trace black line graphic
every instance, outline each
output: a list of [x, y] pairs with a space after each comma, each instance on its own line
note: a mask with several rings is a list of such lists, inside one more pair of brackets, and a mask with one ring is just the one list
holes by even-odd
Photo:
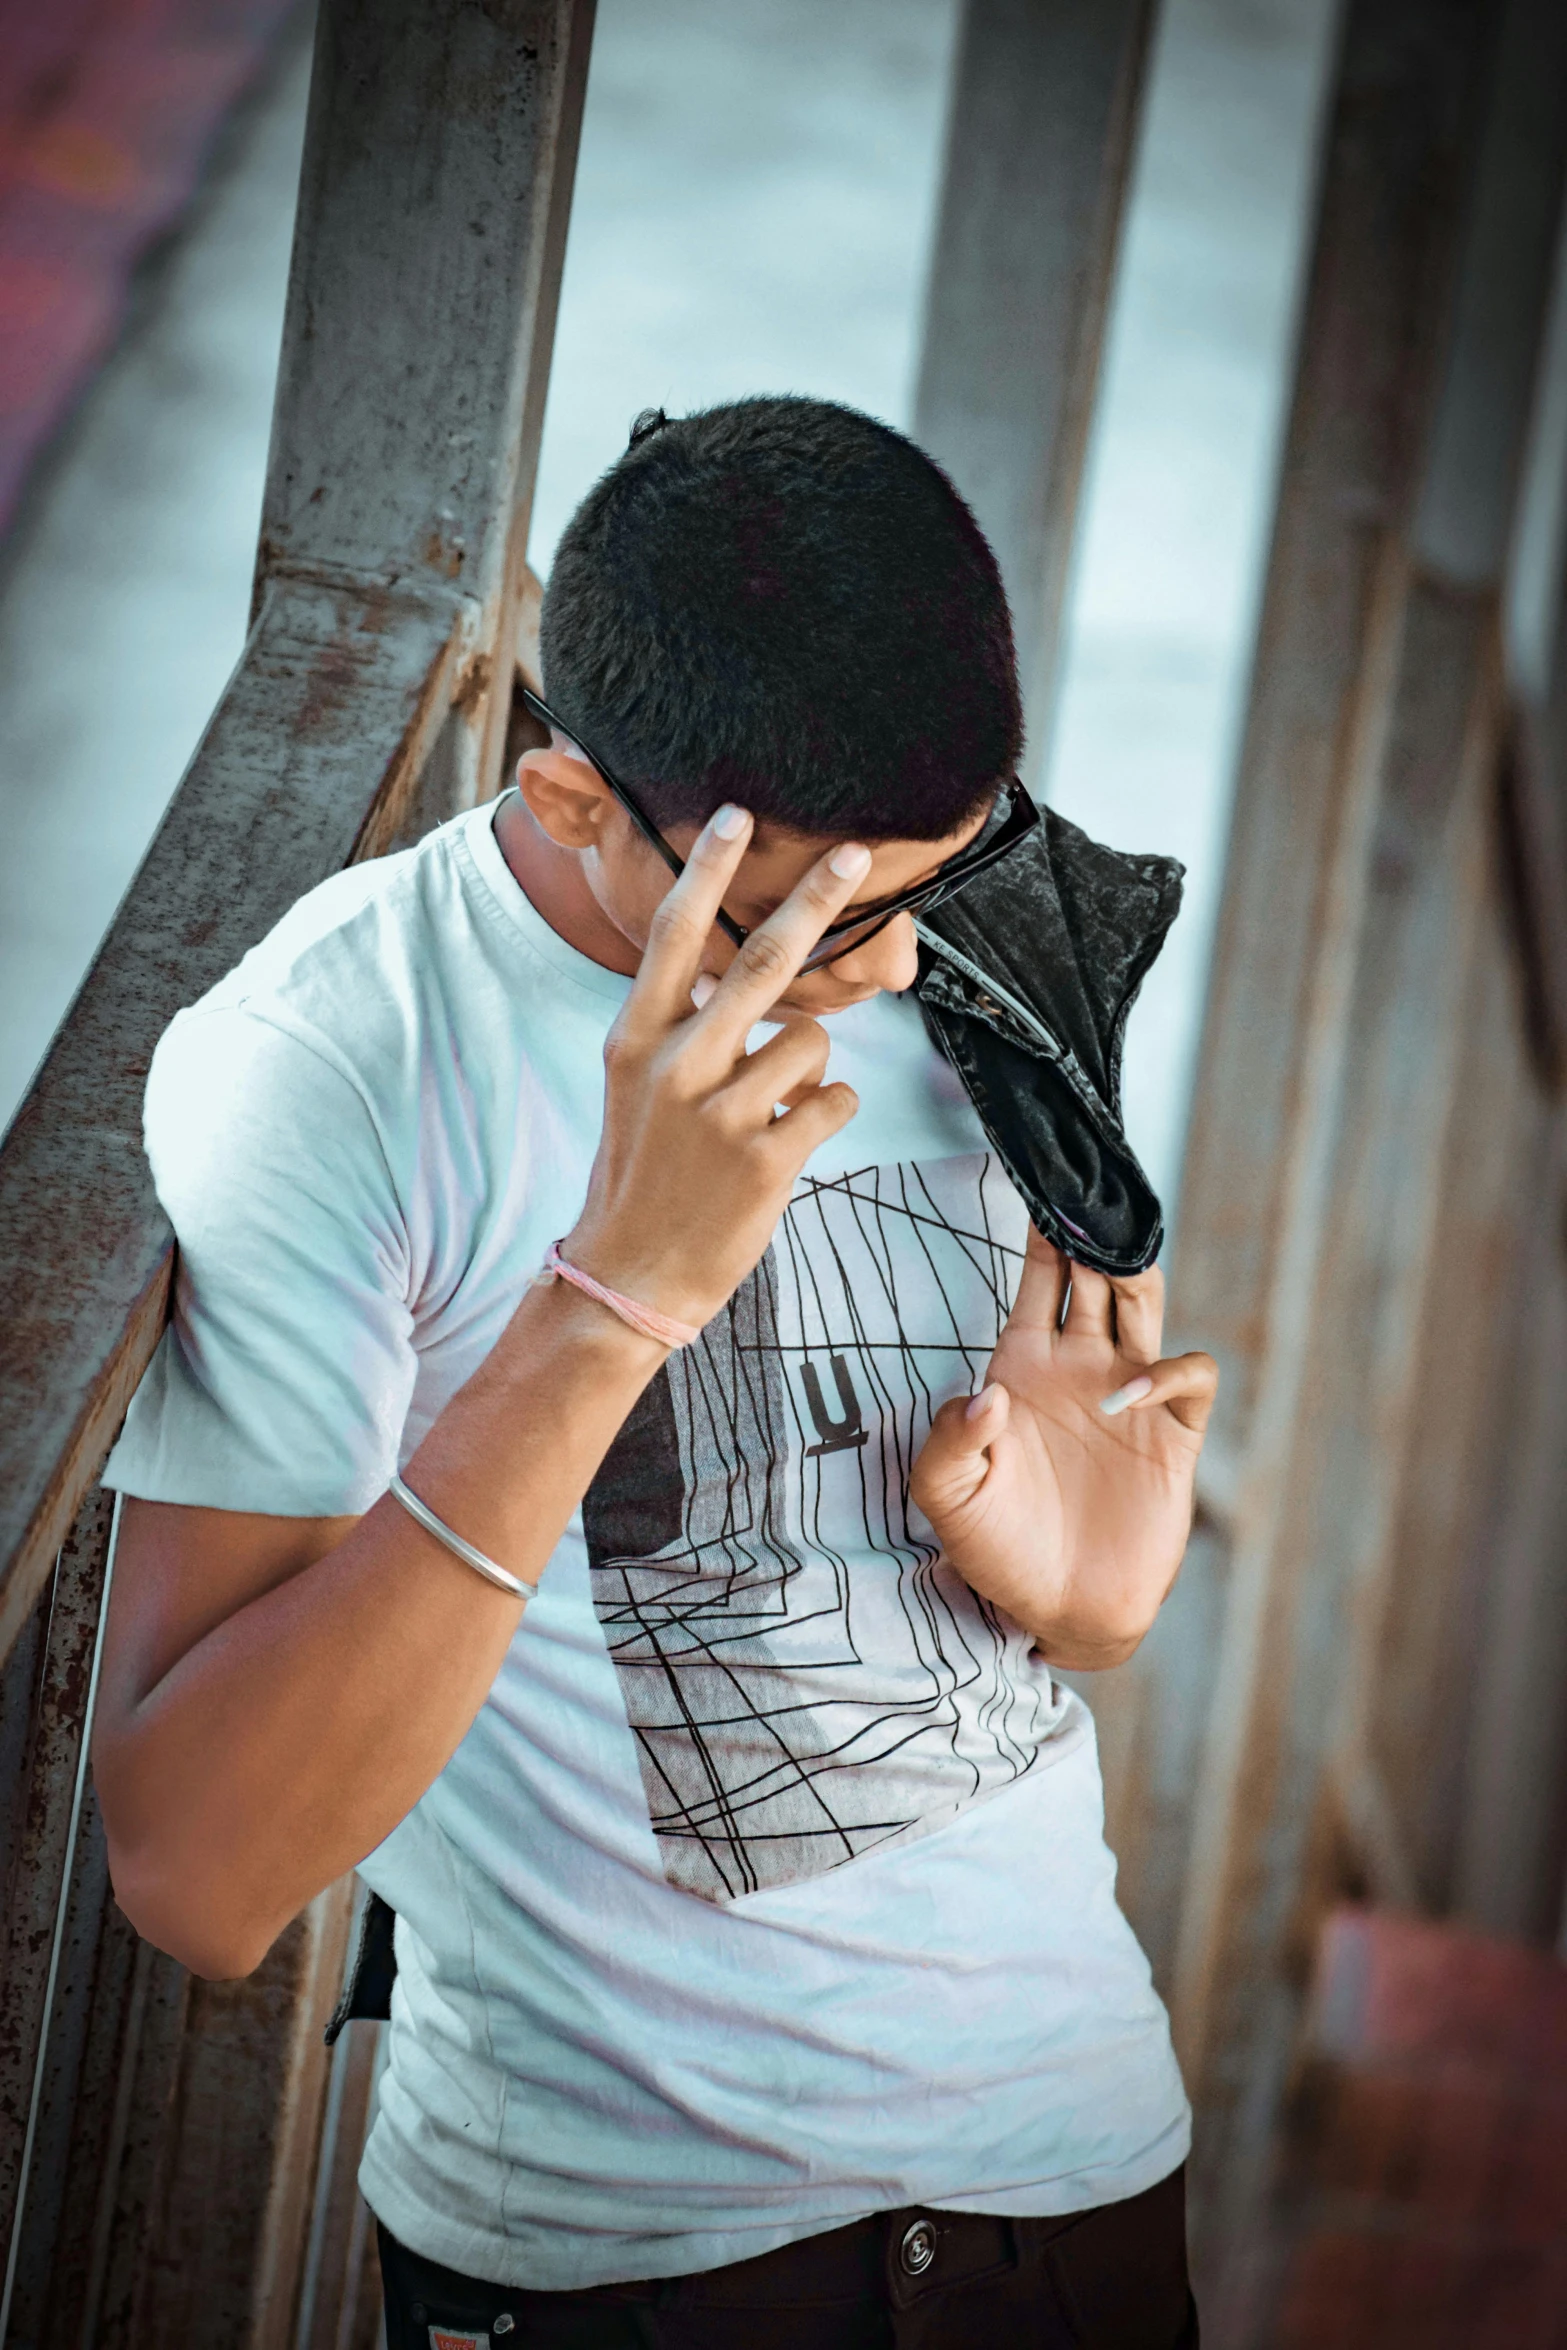
[[1021, 1202], [986, 1155], [804, 1181], [759, 1268], [693, 1346], [670, 1358], [620, 1432], [582, 1506], [595, 1599], [637, 1740], [650, 1818], [672, 1883], [721, 1901], [818, 1873], [1008, 1784], [1029, 1768], [1054, 1715], [1055, 1691], [1024, 1636], [938, 1562], [930, 1530], [908, 1498], [908, 1474], [938, 1403], [979, 1383], [1015, 1292], [1027, 1227]]

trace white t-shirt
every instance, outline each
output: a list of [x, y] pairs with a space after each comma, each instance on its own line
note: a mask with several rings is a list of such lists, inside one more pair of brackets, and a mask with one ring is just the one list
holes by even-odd
[[[1114, 1896], [1090, 1718], [1011, 1623], [942, 1566], [906, 1478], [936, 1405], [979, 1384], [1017, 1283], [1027, 1216], [911, 998], [883, 997], [832, 1018], [832, 1072], [858, 1089], [860, 1114], [810, 1161], [764, 1261], [726, 1309], [646, 1389], [552, 1559], [485, 1704], [448, 1766], [361, 1872], [399, 1913], [390, 2053], [361, 2181], [394, 2235], [443, 2264], [508, 2285], [560, 2288], [721, 2265], [879, 2209], [916, 2204], [1055, 2215], [1141, 2192], [1184, 2159], [1189, 2119], [1162, 2009]], [[168, 1501], [292, 1515], [362, 1511], [495, 1343], [546, 1251], [578, 1216], [602, 1118], [602, 1039], [629, 986], [558, 939], [512, 879], [483, 807], [403, 853], [325, 882], [161, 1041], [147, 1090], [147, 1150], [181, 1247], [174, 1317], [105, 1474], [122, 1491]]]

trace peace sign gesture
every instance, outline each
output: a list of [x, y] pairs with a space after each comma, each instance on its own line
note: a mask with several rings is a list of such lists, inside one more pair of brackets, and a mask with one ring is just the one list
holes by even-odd
[[1164, 1287], [1158, 1270], [1116, 1281], [1071, 1263], [1033, 1231], [1019, 1292], [980, 1395], [943, 1405], [914, 1468], [910, 1487], [953, 1564], [972, 1587], [1034, 1633], [1047, 1658], [1068, 1668], [1093, 1669], [1123, 1661], [1146, 1633], [1179, 1567], [1190, 1532], [1196, 1463], [1217, 1387], [1217, 1367], [1206, 1353], [1160, 1360]]
[[[637, 978], [606, 1042], [605, 1122], [582, 1217], [562, 1247], [565, 1257], [598, 1280], [682, 1321], [704, 1326], [761, 1259], [807, 1157], [856, 1113], [858, 1098], [846, 1083], [824, 1084], [830, 1041], [820, 1021], [774, 1009], [820, 935], [848, 904], [872, 863], [868, 849], [842, 843], [817, 861], [773, 914], [749, 934], [698, 1010], [692, 998], [718, 909], [750, 842], [752, 818], [728, 805], [717, 810], [698, 837], [680, 877], [659, 905]], [[745, 1042], [755, 1024], [778, 1017], [779, 1032], [748, 1056]]]

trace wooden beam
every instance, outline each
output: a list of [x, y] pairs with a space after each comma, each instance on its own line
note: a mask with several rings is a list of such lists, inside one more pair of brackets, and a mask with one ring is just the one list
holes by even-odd
[[[1527, 1638], [1536, 1680], [1557, 1679], [1559, 1712], [1567, 1697], [1567, 1666], [1549, 1602], [1563, 1580], [1541, 1553], [1531, 1501], [1548, 1512], [1560, 1477], [1548, 1447], [1551, 1421], [1560, 1411], [1547, 1332], [1566, 1302], [1553, 1230], [1559, 1188], [1550, 1177], [1547, 1120], [1519, 1015], [1517, 958], [1494, 870], [1484, 893], [1476, 949], [1464, 992], [1453, 1117], [1444, 1143], [1425, 1312], [1413, 1345], [1423, 1376], [1403, 1456], [1380, 1625], [1370, 1624], [1372, 1701], [1360, 1696], [1357, 1745], [1380, 1779], [1411, 1867], [1403, 1904], [1443, 1914], [1463, 1903], [1463, 1820], [1475, 1811], [1476, 1773], [1507, 1802], [1485, 1806], [1496, 1858], [1537, 1844], [1544, 1784], [1487, 1764], [1513, 1762], [1534, 1707], [1517, 1703], [1523, 1691], [1506, 1675], [1509, 1724], [1496, 1723], [1484, 1698], [1506, 1639], [1495, 1602], [1504, 1583], [1513, 1615], [1516, 1566], [1533, 1602]], [[1519, 1453], [1537, 1435], [1546, 1439], [1534, 1477], [1521, 1476]], [[1379, 1898], [1392, 1898], [1371, 1867], [1367, 1883]], [[1526, 1929], [1517, 1912], [1497, 1922], [1512, 1932]], [[1546, 1891], [1546, 1930], [1554, 1926], [1554, 1902]]]
[[[311, 2221], [310, 2255], [302, 2285], [297, 2350], [356, 2350], [360, 2337], [374, 2335], [373, 2311], [366, 2308], [367, 2253], [374, 2263], [374, 2222], [359, 2191], [357, 2175], [385, 2051], [386, 2025], [360, 2018], [345, 2025], [331, 2052], [332, 2081], [327, 2100]], [[375, 2309], [379, 2308], [379, 2276], [376, 2272]]]
[[1035, 762], [1047, 735], [1064, 590], [1154, 12], [1152, 0], [967, 0], [960, 34], [915, 410], [915, 435], [950, 472], [997, 551], [1011, 601]]
[[[1504, 769], [1507, 930], [1493, 942], [1488, 987], [1474, 998], [1469, 1045], [1474, 1120], [1507, 1170], [1504, 1204], [1483, 1253], [1461, 1227], [1451, 1243], [1480, 1262], [1487, 1294], [1510, 1301], [1505, 1323], [1487, 1350], [1493, 1433], [1483, 1462], [1468, 1467], [1480, 1514], [1469, 1544], [1463, 1685], [1470, 1697], [1462, 1773], [1454, 1796], [1449, 1903], [1460, 1916], [1491, 1931], [1558, 1942], [1563, 1934], [1563, 1883], [1567, 1868], [1567, 1176], [1567, 684], [1567, 212], [1558, 236], [1551, 324], [1539, 382], [1508, 601], [1516, 734]], [[1501, 1186], [1476, 1182], [1468, 1168], [1467, 1220]]]
[[[1475, 1522], [1469, 1531], [1465, 1604], [1456, 1631], [1463, 1647], [1451, 1679], [1455, 1695], [1469, 1700], [1450, 1715], [1459, 1768], [1442, 1821], [1453, 1850], [1444, 1906], [1468, 1922], [1496, 1933], [1554, 1942], [1562, 1931], [1564, 1874], [1567, 1874], [1567, 1126], [1560, 1105], [1537, 1089], [1518, 1023], [1516, 959], [1506, 938], [1497, 938], [1492, 958], [1497, 966], [1472, 1025], [1471, 1059], [1485, 1066], [1477, 1076], [1474, 1110], [1482, 1116], [1497, 1098], [1492, 1150], [1508, 1154], [1504, 1214], [1495, 1218], [1504, 1248], [1493, 1246], [1490, 1443], [1466, 1449]], [[1425, 1708], [1441, 1704], [1441, 1688], [1424, 1692]], [[1483, 1282], [1492, 1271], [1482, 1254], [1476, 1272]], [[1455, 1368], [1459, 1379], [1475, 1374], [1461, 1358]]]
[[[1255, 2230], [1293, 2038], [1301, 1938], [1324, 1891], [1321, 1854], [1344, 1832], [1346, 1788], [1373, 1866], [1408, 1875], [1408, 1845], [1367, 1753], [1367, 1725], [1404, 1484], [1463, 1050], [1466, 994], [1489, 904], [1491, 800], [1504, 723], [1499, 592], [1560, 195], [1563, 26], [1546, 0], [1350, 0], [1327, 139], [1316, 239], [1189, 1145], [1171, 1309], [1178, 1342], [1211, 1346], [1224, 1375], [1217, 1429], [1227, 1525], [1192, 1593], [1179, 1590], [1121, 1705], [1135, 1716], [1117, 1735], [1163, 1785], [1165, 1753], [1190, 1749], [1192, 1711], [1203, 1725], [1199, 1756], [1163, 1823], [1185, 1864], [1123, 1875], [1126, 1905], [1164, 1969], [1199, 2125], [1193, 2178], [1207, 2279], [1234, 2275]], [[1234, 2305], [1226, 2285], [1213, 2304], [1221, 2338]]]

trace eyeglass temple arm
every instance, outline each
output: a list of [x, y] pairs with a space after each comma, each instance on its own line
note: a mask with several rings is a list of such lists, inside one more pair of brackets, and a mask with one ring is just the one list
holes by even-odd
[[[626, 786], [619, 782], [595, 752], [577, 739], [539, 697], [525, 686], [519, 688], [526, 707], [543, 723], [575, 745], [627, 813], [643, 837], [653, 847], [677, 880], [683, 875], [687, 865]], [[750, 933], [719, 907], [715, 920], [736, 947], [743, 945]]]

